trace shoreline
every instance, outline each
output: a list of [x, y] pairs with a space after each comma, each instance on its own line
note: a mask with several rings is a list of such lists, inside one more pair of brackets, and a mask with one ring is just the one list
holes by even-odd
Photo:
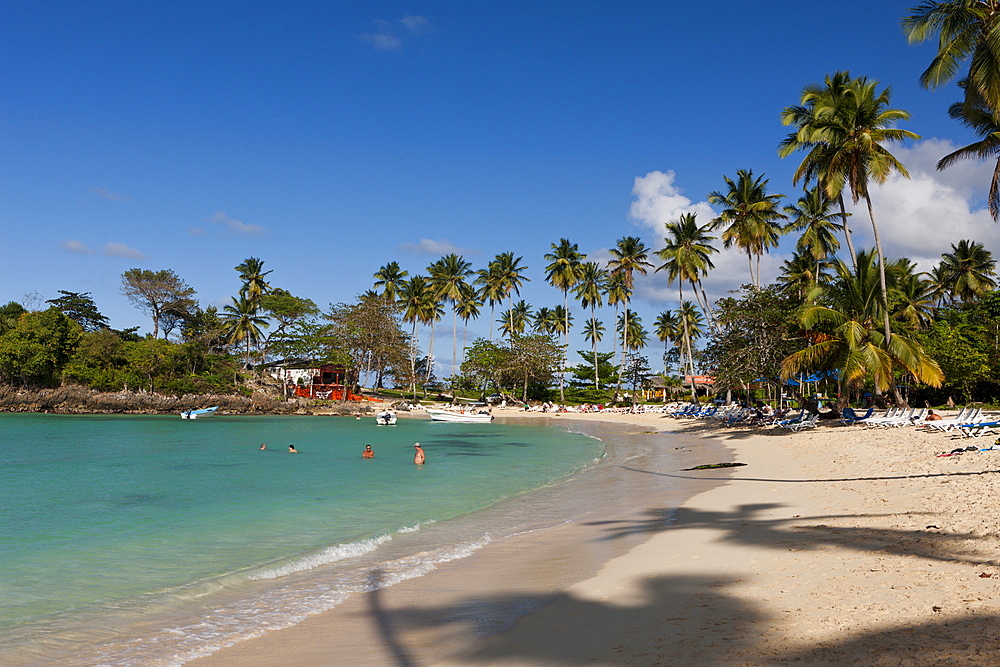
[[[627, 664], [859, 664], [894, 665], [995, 664], [1000, 645], [1000, 520], [993, 515], [991, 500], [1000, 489], [1000, 450], [938, 458], [935, 454], [971, 442], [907, 428], [882, 430], [827, 425], [801, 433], [716, 427], [654, 415], [576, 415], [551, 419], [614, 422], [622, 433], [649, 426], [700, 437], [726, 447], [745, 467], [684, 473], [647, 469], [650, 474], [699, 480], [712, 487], [685, 499], [667, 524], [662, 502], [636, 506], [633, 518], [607, 516], [586, 526], [561, 527], [573, 547], [567, 549], [563, 540], [512, 540], [505, 550], [493, 544], [469, 558], [400, 585], [377, 591], [289, 628], [238, 644], [189, 665], [326, 664], [365, 655], [361, 664], [526, 665]], [[576, 528], [642, 538], [621, 553], [599, 553], [597, 572], [580, 571], [574, 582], [557, 582], [552, 572], [568, 560], [608, 543]], [[505, 621], [478, 629], [466, 616], [496, 608], [512, 610]], [[504, 577], [491, 578], [490, 564], [503, 563]], [[984, 447], [993, 439], [971, 440]]]
[[[544, 607], [569, 585], [595, 575], [609, 559], [620, 556], [649, 538], [640, 531], [629, 531], [606, 540], [604, 521], [642, 521], [644, 508], [655, 502], [663, 506], [662, 521], [690, 495], [719, 481], [669, 480], [649, 476], [631, 468], [669, 459], [675, 469], [704, 462], [706, 456], [716, 462], [727, 457], [725, 450], [716, 443], [667, 434], [656, 424], [633, 424], [621, 422], [618, 415], [592, 415], [590, 419], [500, 410], [497, 419], [565, 428], [603, 439], [608, 454], [595, 474], [585, 473], [531, 494], [530, 506], [557, 507], [582, 493], [591, 495], [586, 504], [599, 506], [571, 512], [565, 521], [491, 542], [468, 557], [449, 562], [426, 574], [364, 595], [355, 595], [337, 607], [308, 618], [294, 626], [250, 639], [185, 664], [199, 666], [289, 664], [303, 665], [348, 664], [430, 664], [469, 649], [485, 637], [509, 628], [523, 615]], [[641, 456], [642, 450], [653, 450], [652, 456]]]

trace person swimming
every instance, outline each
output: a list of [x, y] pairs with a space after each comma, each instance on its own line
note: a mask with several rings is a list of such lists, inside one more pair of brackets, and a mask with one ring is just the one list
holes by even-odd
[[288, 452], [291, 453], [298, 453], [298, 451], [295, 447], [294, 445], [289, 445], [288, 448]]
[[370, 444], [366, 445], [365, 449], [362, 454], [363, 458], [374, 458], [374, 453]]
[[265, 451], [267, 448], [266, 444], [262, 443], [259, 448], [260, 451]]

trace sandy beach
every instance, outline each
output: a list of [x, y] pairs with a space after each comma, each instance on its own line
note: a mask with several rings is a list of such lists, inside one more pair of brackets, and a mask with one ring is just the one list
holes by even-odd
[[777, 663], [907, 665], [997, 664], [1000, 625], [1000, 533], [992, 505], [1000, 470], [1000, 449], [939, 458], [935, 454], [966, 446], [987, 447], [995, 438], [963, 439], [906, 428], [876, 430], [827, 424], [797, 434], [774, 429], [729, 428], [655, 414], [546, 416], [509, 411], [502, 418], [568, 420], [604, 429], [604, 438], [657, 438], [665, 446], [682, 446], [692, 464], [738, 461], [745, 467], [687, 472], [617, 463], [624, 490], [641, 477], [670, 479], [679, 496], [658, 498], [640, 483], [627, 512], [616, 510], [489, 545], [472, 556], [401, 584], [369, 593], [287, 629], [264, 634], [190, 663], [194, 665], [528, 665], [629, 664], [756, 665]]

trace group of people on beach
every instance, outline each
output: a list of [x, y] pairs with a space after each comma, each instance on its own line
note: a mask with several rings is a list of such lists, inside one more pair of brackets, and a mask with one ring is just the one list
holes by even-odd
[[[414, 458], [414, 463], [418, 465], [423, 465], [426, 459], [426, 455], [419, 442], [414, 444], [415, 451]], [[362, 457], [368, 459], [374, 458], [374, 452], [370, 444], [365, 446]], [[294, 445], [288, 445], [288, 453], [298, 453], [298, 451]], [[260, 451], [267, 451], [267, 447], [266, 444], [262, 443], [259, 448]]]

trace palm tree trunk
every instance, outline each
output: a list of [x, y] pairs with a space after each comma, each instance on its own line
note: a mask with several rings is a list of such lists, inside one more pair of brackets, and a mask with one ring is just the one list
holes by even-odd
[[599, 391], [599, 376], [597, 355], [596, 318], [595, 306], [592, 301], [591, 306], [591, 310], [592, 314], [591, 323], [594, 328], [594, 336], [592, 339], [592, 348], [594, 364], [595, 378], [595, 390]]
[[452, 394], [453, 404], [456, 398], [455, 380], [457, 360], [457, 311], [453, 309], [453, 357], [452, 372], [451, 376]]
[[688, 354], [689, 366], [689, 375], [691, 384], [692, 402], [697, 403], [693, 369], [693, 362], [690, 344], [690, 337], [686, 319], [683, 314], [683, 281], [678, 280], [679, 294], [679, 307], [678, 311], [682, 320], [684, 340], [685, 346]]
[[710, 303], [704, 290], [702, 281], [698, 279], [696, 289], [700, 289], [704, 303], [704, 308], [709, 320], [710, 325], [716, 332], [720, 332], [720, 329], [710, 305]]
[[751, 251], [748, 248], [747, 252], [748, 260], [748, 266], [751, 283], [755, 286], [757, 286], [757, 280], [754, 274], [753, 259]]
[[489, 336], [489, 340], [492, 344], [493, 340], [493, 327], [495, 319], [495, 307], [492, 300], [490, 305], [491, 309], [490, 323]]
[[857, 259], [847, 221], [847, 214], [843, 195], [842, 193], [838, 196], [842, 218], [843, 228], [846, 242], [852, 262], [852, 266], [856, 274], [857, 271]]
[[887, 293], [887, 287], [885, 267], [885, 261], [882, 249], [879, 232], [874, 216], [870, 197], [866, 192], [865, 197], [872, 226], [879, 263], [879, 271], [883, 310], [883, 318], [885, 337], [885, 343], [887, 348], [891, 342], [891, 333]]
[[411, 353], [411, 379], [413, 400], [416, 400], [416, 385], [415, 362], [415, 358], [418, 344], [417, 333], [417, 319], [414, 317], [412, 330]]
[[568, 289], [564, 289], [564, 345], [563, 358], [560, 371], [560, 402], [565, 403], [564, 389], [566, 358], [568, 351], [569, 314], [568, 307]]
[[432, 319], [431, 322], [431, 327], [429, 345], [426, 363], [423, 397], [426, 398], [426, 388], [432, 369], [433, 347], [434, 343], [435, 325], [436, 320]]

